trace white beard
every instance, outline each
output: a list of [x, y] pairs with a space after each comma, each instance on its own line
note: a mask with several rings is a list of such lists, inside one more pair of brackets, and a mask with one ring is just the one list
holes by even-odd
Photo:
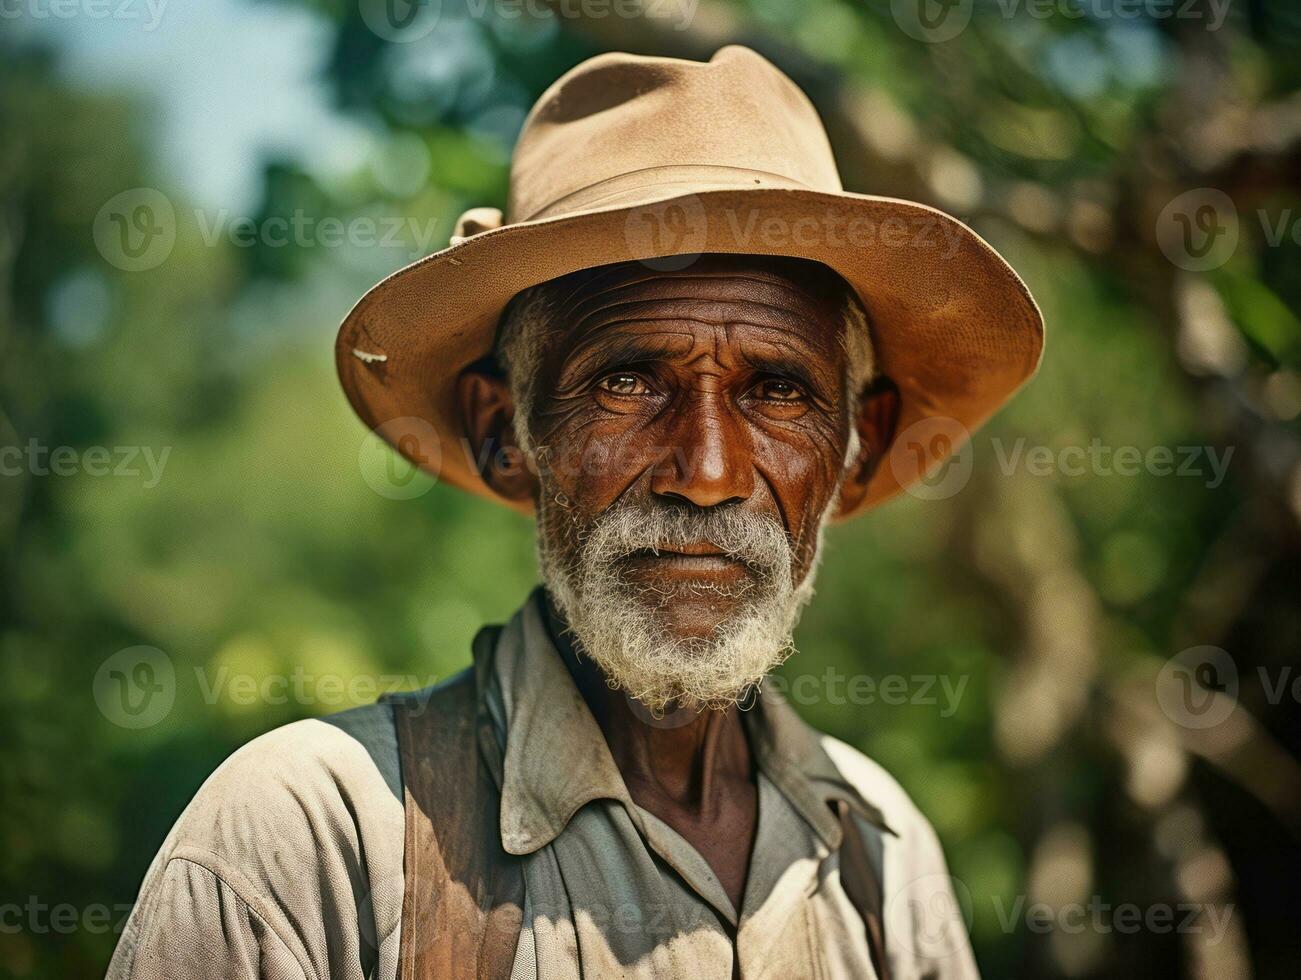
[[[734, 510], [689, 510], [667, 505], [651, 506], [615, 504], [585, 528], [575, 528], [571, 515], [544, 492], [538, 519], [538, 556], [544, 582], [586, 655], [603, 671], [611, 687], [621, 689], [658, 718], [675, 702], [686, 709], [723, 708], [736, 703], [793, 652], [793, 632], [803, 608], [812, 596], [826, 518], [837, 505], [834, 498], [820, 518], [813, 560], [798, 587], [792, 583], [795, 555], [783, 527], [770, 517]], [[748, 564], [754, 575], [735, 587], [682, 586], [695, 595], [714, 593], [741, 600], [740, 609], [707, 637], [680, 638], [666, 633], [661, 611], [683, 593], [634, 584], [621, 575], [620, 561], [635, 551], [693, 544], [705, 541]], [[563, 560], [561, 536], [568, 529], [581, 544], [573, 564]]]

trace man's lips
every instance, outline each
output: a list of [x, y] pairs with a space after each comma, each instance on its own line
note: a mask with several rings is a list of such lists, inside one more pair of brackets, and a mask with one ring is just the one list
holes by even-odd
[[735, 581], [751, 575], [752, 571], [744, 560], [730, 555], [710, 543], [700, 543], [640, 549], [626, 556], [622, 561], [634, 571], [643, 571], [647, 574], [677, 579], [706, 579], [716, 581]]

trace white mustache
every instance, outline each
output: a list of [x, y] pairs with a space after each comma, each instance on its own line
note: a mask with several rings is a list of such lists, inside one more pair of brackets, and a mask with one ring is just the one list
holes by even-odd
[[780, 575], [783, 567], [788, 575], [795, 557], [794, 550], [784, 529], [778, 521], [765, 515], [734, 509], [709, 509], [627, 503], [614, 505], [593, 522], [582, 545], [582, 565], [588, 568], [609, 566], [639, 552], [688, 548], [707, 543], [728, 557], [742, 562], [766, 579]]

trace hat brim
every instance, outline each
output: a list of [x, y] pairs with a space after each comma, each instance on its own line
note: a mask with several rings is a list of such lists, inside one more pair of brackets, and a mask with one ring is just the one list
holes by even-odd
[[977, 233], [947, 214], [914, 202], [875, 196], [773, 187], [675, 190], [669, 187], [658, 197], [640, 191], [632, 202], [608, 199], [583, 212], [507, 225], [481, 233], [405, 267], [369, 289], [344, 319], [336, 343], [336, 366], [344, 390], [360, 418], [414, 464], [454, 486], [528, 512], [493, 493], [482, 480], [465, 438], [454, 393], [461, 371], [490, 352], [502, 309], [521, 290], [581, 269], [632, 259], [677, 269], [701, 253], [780, 255], [820, 261], [840, 274], [858, 294], [869, 314], [879, 370], [898, 387], [901, 408], [889, 457], [878, 465], [857, 513], [878, 505], [929, 474], [1036, 372], [1043, 346], [1043, 321], [1035, 301], [1015, 271]]

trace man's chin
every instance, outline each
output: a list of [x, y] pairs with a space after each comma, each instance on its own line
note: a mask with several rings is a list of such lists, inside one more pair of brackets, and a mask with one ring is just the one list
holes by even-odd
[[666, 603], [642, 591], [607, 594], [602, 601], [580, 605], [570, 622], [580, 646], [613, 684], [657, 714], [674, 705], [719, 708], [738, 702], [747, 691], [791, 652], [790, 620], [776, 605], [732, 597], [686, 593]]
[[648, 622], [654, 625], [653, 632], [669, 642], [689, 651], [698, 645], [702, 647], [728, 629], [744, 615], [751, 601], [740, 595], [733, 595], [722, 592], [683, 587], [679, 585], [665, 591], [639, 595], [629, 601], [641, 605]]

